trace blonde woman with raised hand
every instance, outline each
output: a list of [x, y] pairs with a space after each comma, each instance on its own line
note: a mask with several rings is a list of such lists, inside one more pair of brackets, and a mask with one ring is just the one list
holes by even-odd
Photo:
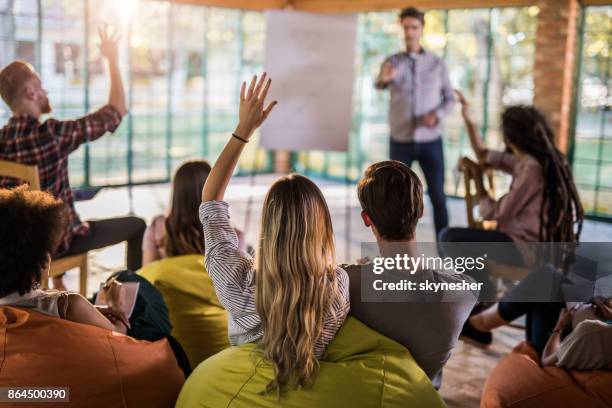
[[214, 284], [217, 295], [229, 314], [228, 332], [231, 344], [236, 345], [249, 342], [257, 342], [262, 353], [275, 367], [275, 378], [267, 385], [267, 391], [278, 392], [286, 384], [298, 387], [308, 386], [314, 379], [319, 359], [346, 319], [349, 309], [348, 277], [345, 271], [335, 265], [335, 248], [331, 219], [325, 199], [316, 185], [306, 177], [294, 174], [279, 178], [269, 189], [263, 204], [258, 253], [256, 262], [246, 253], [239, 250], [237, 236], [229, 221], [228, 204], [223, 201], [224, 194], [242, 150], [254, 132], [268, 116], [277, 102], [271, 102], [264, 109], [264, 102], [272, 81], [264, 74], [258, 79], [254, 76], [247, 90], [244, 82], [241, 87], [239, 123], [211, 171], [202, 191], [202, 203], [199, 210], [205, 238], [205, 264]]

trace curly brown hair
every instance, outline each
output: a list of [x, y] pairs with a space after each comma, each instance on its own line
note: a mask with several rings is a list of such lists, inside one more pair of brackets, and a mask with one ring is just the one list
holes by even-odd
[[66, 214], [66, 208], [63, 202], [46, 193], [38, 191], [28, 191], [27, 187], [23, 186], [10, 190], [0, 188], [0, 246], [0, 297], [16, 292], [22, 295], [35, 288], [40, 284], [43, 269], [48, 265], [49, 255], [54, 253], [65, 231], [67, 221]]

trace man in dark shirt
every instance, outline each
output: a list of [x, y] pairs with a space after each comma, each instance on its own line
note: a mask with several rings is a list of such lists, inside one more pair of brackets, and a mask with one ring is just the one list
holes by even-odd
[[[59, 258], [77, 254], [125, 241], [128, 243], [127, 260], [128, 268], [134, 270], [139, 269], [142, 261], [141, 241], [146, 225], [142, 218], [126, 217], [86, 222], [81, 221], [74, 207], [74, 200], [68, 177], [68, 156], [83, 143], [95, 140], [110, 132], [114, 132], [127, 112], [125, 96], [118, 63], [117, 34], [109, 35], [105, 29], [100, 31], [100, 51], [108, 62], [111, 84], [108, 104], [96, 111], [78, 119], [62, 121], [50, 118], [41, 123], [40, 117], [51, 112], [51, 106], [39, 77], [31, 65], [22, 61], [14, 61], [0, 71], [0, 95], [12, 111], [12, 116], [0, 132], [0, 159], [38, 167], [41, 189], [64, 201], [68, 208], [70, 224], [54, 257]], [[12, 178], [0, 177], [0, 188], [11, 188], [22, 182]], [[54, 287], [64, 289], [62, 277], [54, 278]]]

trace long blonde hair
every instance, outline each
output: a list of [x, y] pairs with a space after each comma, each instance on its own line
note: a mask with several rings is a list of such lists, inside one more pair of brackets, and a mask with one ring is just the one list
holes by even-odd
[[268, 384], [266, 391], [280, 392], [281, 387], [293, 376], [296, 388], [310, 385], [318, 365], [315, 353], [315, 343], [322, 333], [326, 314], [338, 293], [337, 283], [334, 271], [335, 265], [335, 245], [330, 213], [324, 198], [318, 187], [307, 178], [298, 174], [291, 174], [277, 180], [268, 191], [263, 207], [260, 241], [256, 273], [256, 309], [262, 321], [263, 335], [260, 345], [265, 358], [273, 363], [276, 377]]

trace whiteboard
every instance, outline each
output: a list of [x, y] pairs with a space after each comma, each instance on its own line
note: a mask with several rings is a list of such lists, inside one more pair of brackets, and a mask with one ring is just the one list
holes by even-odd
[[265, 69], [273, 80], [268, 100], [278, 100], [278, 104], [262, 127], [262, 146], [268, 149], [297, 151], [306, 150], [347, 151], [352, 121], [352, 103], [354, 75], [357, 17], [353, 14], [323, 14], [272, 10], [266, 12], [267, 23]]

